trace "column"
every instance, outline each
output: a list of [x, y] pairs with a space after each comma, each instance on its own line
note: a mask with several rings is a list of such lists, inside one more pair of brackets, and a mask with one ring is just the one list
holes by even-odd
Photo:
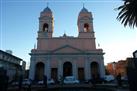
[[30, 65], [29, 78], [29, 79], [34, 80], [35, 70], [35, 60], [31, 60], [33, 59], [31, 57]]
[[63, 68], [61, 60], [58, 60], [58, 81], [62, 75], [63, 77]]
[[77, 70], [78, 72], [77, 67], [76, 60], [73, 60], [72, 64], [73, 62], [72, 66], [73, 64], [72, 68], [73, 76], [77, 78], [75, 79], [78, 79], [78, 75], [76, 74], [78, 74]]
[[90, 65], [86, 56], [85, 61], [85, 65], [84, 69], [85, 75], [85, 80], [89, 80], [91, 76], [90, 72], [90, 68], [89, 65]]
[[50, 79], [51, 77], [51, 73], [50, 60], [48, 59], [44, 61], [45, 67], [44, 73], [47, 77], [47, 79]]
[[100, 63], [100, 76], [103, 78], [105, 76], [105, 72], [104, 61], [102, 57], [101, 57], [99, 61], [100, 61], [99, 65]]

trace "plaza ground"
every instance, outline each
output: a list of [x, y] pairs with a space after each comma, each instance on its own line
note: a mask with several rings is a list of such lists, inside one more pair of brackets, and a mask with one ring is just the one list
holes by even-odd
[[[95, 91], [129, 91], [129, 86], [127, 85], [123, 85], [122, 87], [118, 87], [116, 84], [97, 84], [94, 86], [91, 84], [77, 84], [63, 85], [65, 84], [61, 85], [57, 84], [58, 85], [49, 85], [48, 88], [44, 88], [46, 87], [43, 85], [33, 85], [32, 84], [31, 89], [27, 86], [23, 86], [21, 91], [92, 91], [90, 90]], [[9, 86], [8, 91], [19, 91], [18, 88], [19, 87], [10, 87]]]

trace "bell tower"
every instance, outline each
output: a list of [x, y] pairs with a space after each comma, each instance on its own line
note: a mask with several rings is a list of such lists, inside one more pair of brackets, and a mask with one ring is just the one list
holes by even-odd
[[53, 15], [51, 9], [47, 6], [40, 14], [39, 21], [39, 25], [38, 38], [52, 38], [53, 28], [53, 22], [54, 24], [53, 19]]
[[94, 34], [93, 25], [93, 20], [91, 12], [87, 12], [89, 11], [83, 6], [83, 7], [80, 12], [78, 17], [78, 21], [77, 22], [79, 34], [78, 37], [83, 38], [94, 38]]

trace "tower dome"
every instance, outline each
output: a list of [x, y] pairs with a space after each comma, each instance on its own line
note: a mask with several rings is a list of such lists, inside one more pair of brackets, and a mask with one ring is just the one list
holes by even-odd
[[46, 16], [53, 17], [53, 15], [51, 10], [48, 6], [41, 12], [41, 16]]
[[44, 12], [52, 13], [51, 9], [47, 6], [43, 11]]
[[81, 13], [87, 13], [89, 11], [84, 7], [83, 7], [80, 12]]
[[84, 17], [88, 17], [92, 18], [92, 13], [87, 10], [89, 9], [86, 9], [83, 5], [83, 7], [79, 13], [78, 18]]

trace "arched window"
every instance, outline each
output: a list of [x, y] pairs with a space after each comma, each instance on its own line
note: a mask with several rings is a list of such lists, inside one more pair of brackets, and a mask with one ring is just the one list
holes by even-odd
[[86, 23], [84, 25], [84, 32], [89, 32], [89, 25], [90, 24]]
[[48, 31], [48, 27], [49, 27], [47, 23], [46, 22], [43, 26], [43, 31], [49, 32]]

